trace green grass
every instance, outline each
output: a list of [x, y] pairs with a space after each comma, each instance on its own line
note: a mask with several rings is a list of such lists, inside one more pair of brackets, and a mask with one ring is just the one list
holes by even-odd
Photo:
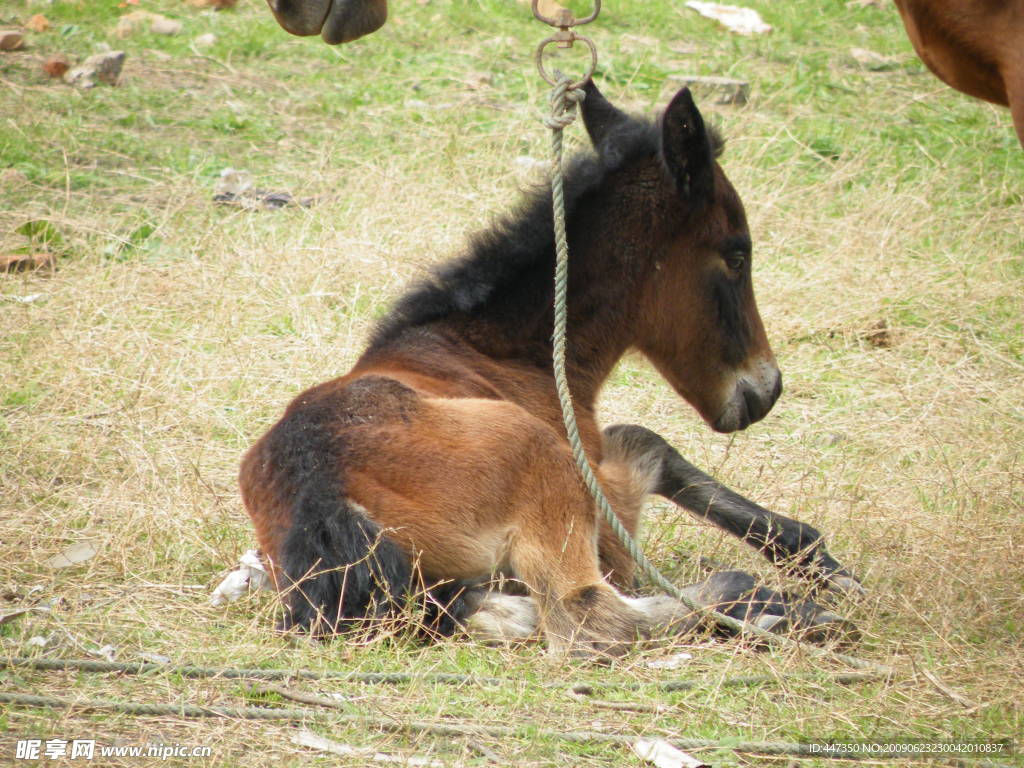
[[[450, 254], [534, 180], [515, 166], [517, 156], [547, 157], [548, 138], [539, 121], [547, 95], [530, 59], [545, 34], [521, 2], [394, 2], [388, 26], [370, 38], [340, 49], [286, 35], [259, 1], [220, 13], [198, 11], [176, 0], [142, 0], [139, 6], [183, 21], [183, 35], [116, 38], [117, 1], [36, 3], [0, 3], [0, 26], [15, 26], [40, 11], [53, 23], [21, 52], [0, 54], [0, 252], [50, 248], [59, 256], [56, 274], [0, 274], [0, 615], [38, 599], [55, 606], [0, 626], [2, 654], [81, 657], [109, 643], [126, 662], [154, 652], [184, 664], [413, 672], [409, 686], [304, 684], [357, 696], [351, 711], [442, 722], [522, 724], [517, 739], [480, 740], [507, 765], [640, 765], [620, 746], [566, 743], [537, 733], [582, 730], [732, 741], [854, 739], [1021, 740], [1024, 502], [1021, 374], [1024, 367], [1024, 159], [1007, 112], [959, 95], [932, 78], [910, 49], [893, 6], [750, 0], [775, 30], [758, 39], [733, 36], [677, 3], [616, 1], [588, 29], [600, 50], [598, 81], [608, 97], [631, 110], [653, 112], [670, 97], [672, 76], [725, 74], [751, 83], [748, 105], [721, 107], [697, 90], [702, 110], [728, 137], [723, 165], [746, 202], [754, 237], [758, 302], [785, 377], [786, 393], [768, 419], [738, 436], [712, 435], [642, 359], [628, 358], [614, 373], [600, 408], [604, 422], [641, 422], [667, 436], [686, 456], [761, 503], [827, 531], [831, 550], [863, 576], [872, 594], [846, 610], [865, 633], [858, 654], [897, 669], [894, 682], [842, 687], [819, 679], [729, 689], [720, 680], [745, 673], [811, 671], [806, 660], [696, 641], [677, 648], [642, 649], [610, 667], [548, 659], [538, 647], [498, 650], [458, 640], [427, 646], [408, 636], [321, 644], [287, 641], [272, 632], [277, 602], [263, 594], [221, 610], [207, 607], [208, 592], [253, 540], [234, 482], [240, 456], [302, 388], [345, 371], [358, 355], [370, 326], [408, 281]], [[214, 755], [184, 765], [327, 765], [345, 761], [290, 744], [289, 724], [51, 712], [7, 705], [0, 709], [0, 764], [19, 738], [95, 738], [109, 742], [212, 744]], [[0, 689], [89, 698], [241, 705], [280, 702], [239, 682], [0, 670]], [[653, 504], [645, 538], [652, 558], [681, 582], [697, 578], [702, 556], [780, 579], [753, 554], [664, 504]], [[463, 740], [392, 734], [330, 722], [328, 715], [309, 726], [337, 741], [403, 755], [429, 755], [450, 765], [486, 765], [486, 759]], [[79, 60], [106, 45], [128, 53], [122, 84], [82, 92], [45, 78], [39, 63], [51, 53]], [[317, 199], [311, 208], [258, 213], [213, 205], [215, 181], [228, 166], [249, 170], [259, 187]], [[499, 687], [435, 685], [424, 678], [435, 671], [501, 677]], [[85, 538], [99, 554], [74, 568], [52, 569], [49, 558]], [[675, 673], [650, 669], [644, 662], [685, 648], [695, 659]], [[708, 683], [684, 694], [628, 686], [683, 677]], [[724, 750], [701, 754], [715, 765], [762, 764], [770, 759]], [[852, 47], [886, 56], [882, 65], [858, 65]], [[591, 698], [570, 694], [577, 681], [607, 686]], [[627, 713], [602, 705], [611, 700], [658, 710]], [[190, 42], [208, 31], [218, 42], [197, 53]], [[576, 72], [583, 57], [573, 54], [558, 66]], [[880, 326], [891, 341], [871, 341]]]

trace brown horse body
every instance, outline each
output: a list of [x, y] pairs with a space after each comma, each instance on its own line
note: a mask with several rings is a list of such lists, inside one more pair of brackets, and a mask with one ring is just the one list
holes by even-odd
[[952, 87], [974, 97], [1010, 107], [1019, 141], [1024, 147], [1024, 0], [895, 0], [907, 32], [918, 55], [935, 75]]
[[[397, 607], [417, 582], [427, 586], [430, 599], [458, 622], [479, 606], [454, 596], [500, 572], [522, 581], [538, 605], [540, 626], [552, 648], [619, 649], [657, 621], [650, 603], [631, 601], [620, 592], [633, 584], [633, 564], [609, 530], [597, 522], [594, 504], [578, 476], [564, 432], [551, 369], [553, 241], [549, 196], [540, 196], [498, 228], [477, 238], [468, 257], [445, 266], [429, 281], [400, 299], [350, 373], [302, 393], [245, 457], [240, 475], [243, 497], [286, 607], [285, 625], [323, 631]], [[774, 559], [790, 559], [840, 585], [850, 581], [807, 526], [768, 512], [717, 484], [688, 464], [658, 436], [637, 426], [599, 430], [593, 413], [599, 389], [623, 354], [638, 349], [713, 427], [723, 432], [744, 428], [767, 413], [781, 391], [780, 376], [755, 306], [750, 273], [750, 240], [742, 204], [717, 162], [718, 140], [706, 130], [687, 90], [677, 94], [657, 126], [624, 116], [590, 86], [582, 114], [598, 154], [577, 162], [568, 172], [570, 267], [568, 375], [584, 443], [608, 497], [628, 530], [636, 534], [643, 496], [658, 492], [748, 540]]]

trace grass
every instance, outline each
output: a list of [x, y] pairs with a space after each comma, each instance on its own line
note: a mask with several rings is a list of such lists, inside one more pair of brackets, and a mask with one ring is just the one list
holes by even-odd
[[[612, 2], [590, 30], [602, 56], [598, 76], [607, 95], [632, 110], [652, 111], [666, 102], [671, 76], [715, 73], [749, 80], [752, 99], [742, 108], [701, 104], [729, 138], [724, 166], [747, 203], [756, 245], [755, 287], [788, 389], [768, 419], [738, 436], [712, 435], [641, 359], [628, 359], [615, 373], [601, 405], [605, 422], [633, 421], [658, 429], [692, 459], [765, 505], [827, 531], [833, 552], [865, 578], [871, 596], [847, 609], [866, 635], [858, 654], [897, 668], [895, 682], [843, 687], [818, 680], [729, 689], [718, 682], [747, 672], [807, 672], [805, 660], [694, 641], [688, 667], [665, 673], [644, 664], [679, 648], [642, 650], [609, 668], [548, 660], [537, 647], [503, 652], [459, 640], [426, 647], [407, 638], [292, 645], [271, 634], [275, 602], [264, 594], [220, 610], [207, 607], [207, 593], [253, 539], [234, 482], [240, 455], [301, 388], [347, 370], [370, 327], [405, 283], [460, 247], [466, 234], [509, 204], [529, 180], [514, 158], [546, 156], [547, 136], [537, 120], [546, 93], [529, 57], [545, 33], [520, 2], [397, 2], [383, 32], [342, 49], [289, 37], [257, 1], [223, 13], [199, 12], [175, 0], [142, 0], [140, 6], [184, 21], [182, 36], [115, 38], [116, 0], [38, 5], [17, 1], [0, 4], [0, 25], [17, 25], [40, 10], [53, 22], [49, 32], [28, 34], [29, 49], [0, 56], [0, 253], [48, 246], [59, 254], [56, 274], [0, 274], [0, 614], [41, 599], [54, 607], [0, 626], [2, 653], [81, 657], [110, 644], [121, 661], [156, 652], [178, 663], [414, 672], [409, 686], [345, 686], [354, 710], [442, 722], [523, 723], [523, 737], [486, 743], [502, 763], [520, 765], [639, 765], [620, 746], [571, 744], [536, 735], [542, 729], [589, 730], [722, 740], [919, 739], [1021, 740], [1024, 666], [1024, 412], [1020, 403], [1024, 359], [1024, 159], [1006, 111], [960, 96], [932, 78], [912, 53], [892, 5], [750, 1], [776, 29], [755, 40], [733, 36], [676, 3]], [[94, 738], [110, 742], [210, 744], [213, 756], [179, 761], [192, 766], [343, 763], [291, 744], [288, 724], [49, 712], [8, 706], [0, 710], [0, 763], [11, 758], [17, 738]], [[241, 682], [0, 670], [0, 688], [74, 697], [239, 705], [266, 701]], [[647, 550], [680, 581], [696, 577], [701, 556], [776, 577], [754, 554], [664, 505], [654, 504]], [[487, 764], [466, 742], [332, 725], [326, 718], [310, 726], [337, 741], [459, 765]], [[128, 52], [122, 84], [81, 92], [47, 80], [38, 65], [51, 52], [81, 58], [106, 44]], [[227, 166], [250, 170], [260, 187], [318, 199], [310, 209], [252, 212], [213, 205], [214, 182]], [[575, 681], [609, 684], [599, 698], [662, 706], [658, 712], [611, 711], [566, 690]], [[499, 688], [433, 685], [423, 675], [445, 671], [506, 678]], [[72, 568], [54, 569], [47, 560], [83, 539], [97, 546], [97, 556]], [[699, 690], [676, 694], [626, 685], [680, 677], [707, 679]], [[718, 765], [778, 762], [724, 751], [704, 755]], [[864, 67], [849, 52], [859, 46], [887, 57], [882, 67]], [[219, 39], [199, 55], [189, 42], [207, 31]]]

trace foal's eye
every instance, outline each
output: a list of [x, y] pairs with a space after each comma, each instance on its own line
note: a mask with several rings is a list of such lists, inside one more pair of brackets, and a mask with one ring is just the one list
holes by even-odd
[[730, 270], [737, 273], [742, 271], [748, 258], [746, 252], [742, 251], [733, 251], [728, 253], [723, 257]]

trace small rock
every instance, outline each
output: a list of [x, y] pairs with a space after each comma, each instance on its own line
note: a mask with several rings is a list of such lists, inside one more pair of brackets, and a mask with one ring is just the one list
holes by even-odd
[[227, 9], [235, 6], [238, 0], [186, 0], [187, 4], [193, 7], [200, 8], [213, 8], [217, 10]]
[[60, 54], [56, 54], [47, 57], [42, 66], [43, 71], [51, 78], [61, 78], [70, 68], [70, 63], [64, 55]]
[[41, 33], [47, 31], [50, 26], [49, 20], [42, 14], [35, 14], [24, 24], [25, 28], [31, 31]]
[[95, 86], [97, 80], [111, 85], [116, 85], [122, 69], [126, 54], [122, 51], [111, 51], [94, 55], [87, 58], [83, 64], [68, 71], [64, 74], [64, 82], [83, 88], [90, 88]]
[[45, 269], [52, 270], [56, 268], [56, 262], [53, 254], [44, 252], [28, 254], [12, 254], [0, 255], [0, 272], [35, 271]]
[[24, 45], [24, 38], [22, 34], [18, 32], [9, 30], [0, 30], [0, 51], [12, 51], [21, 49]]
[[217, 41], [216, 35], [212, 33], [206, 33], [196, 37], [193, 42], [194, 45], [199, 48], [205, 48], [214, 45]]
[[124, 39], [150, 26], [155, 15], [148, 11], [138, 10], [121, 16], [118, 20], [115, 30], [115, 35], [119, 38]]
[[184, 25], [179, 21], [163, 17], [153, 19], [150, 29], [152, 33], [170, 36], [179, 35], [182, 31]]

